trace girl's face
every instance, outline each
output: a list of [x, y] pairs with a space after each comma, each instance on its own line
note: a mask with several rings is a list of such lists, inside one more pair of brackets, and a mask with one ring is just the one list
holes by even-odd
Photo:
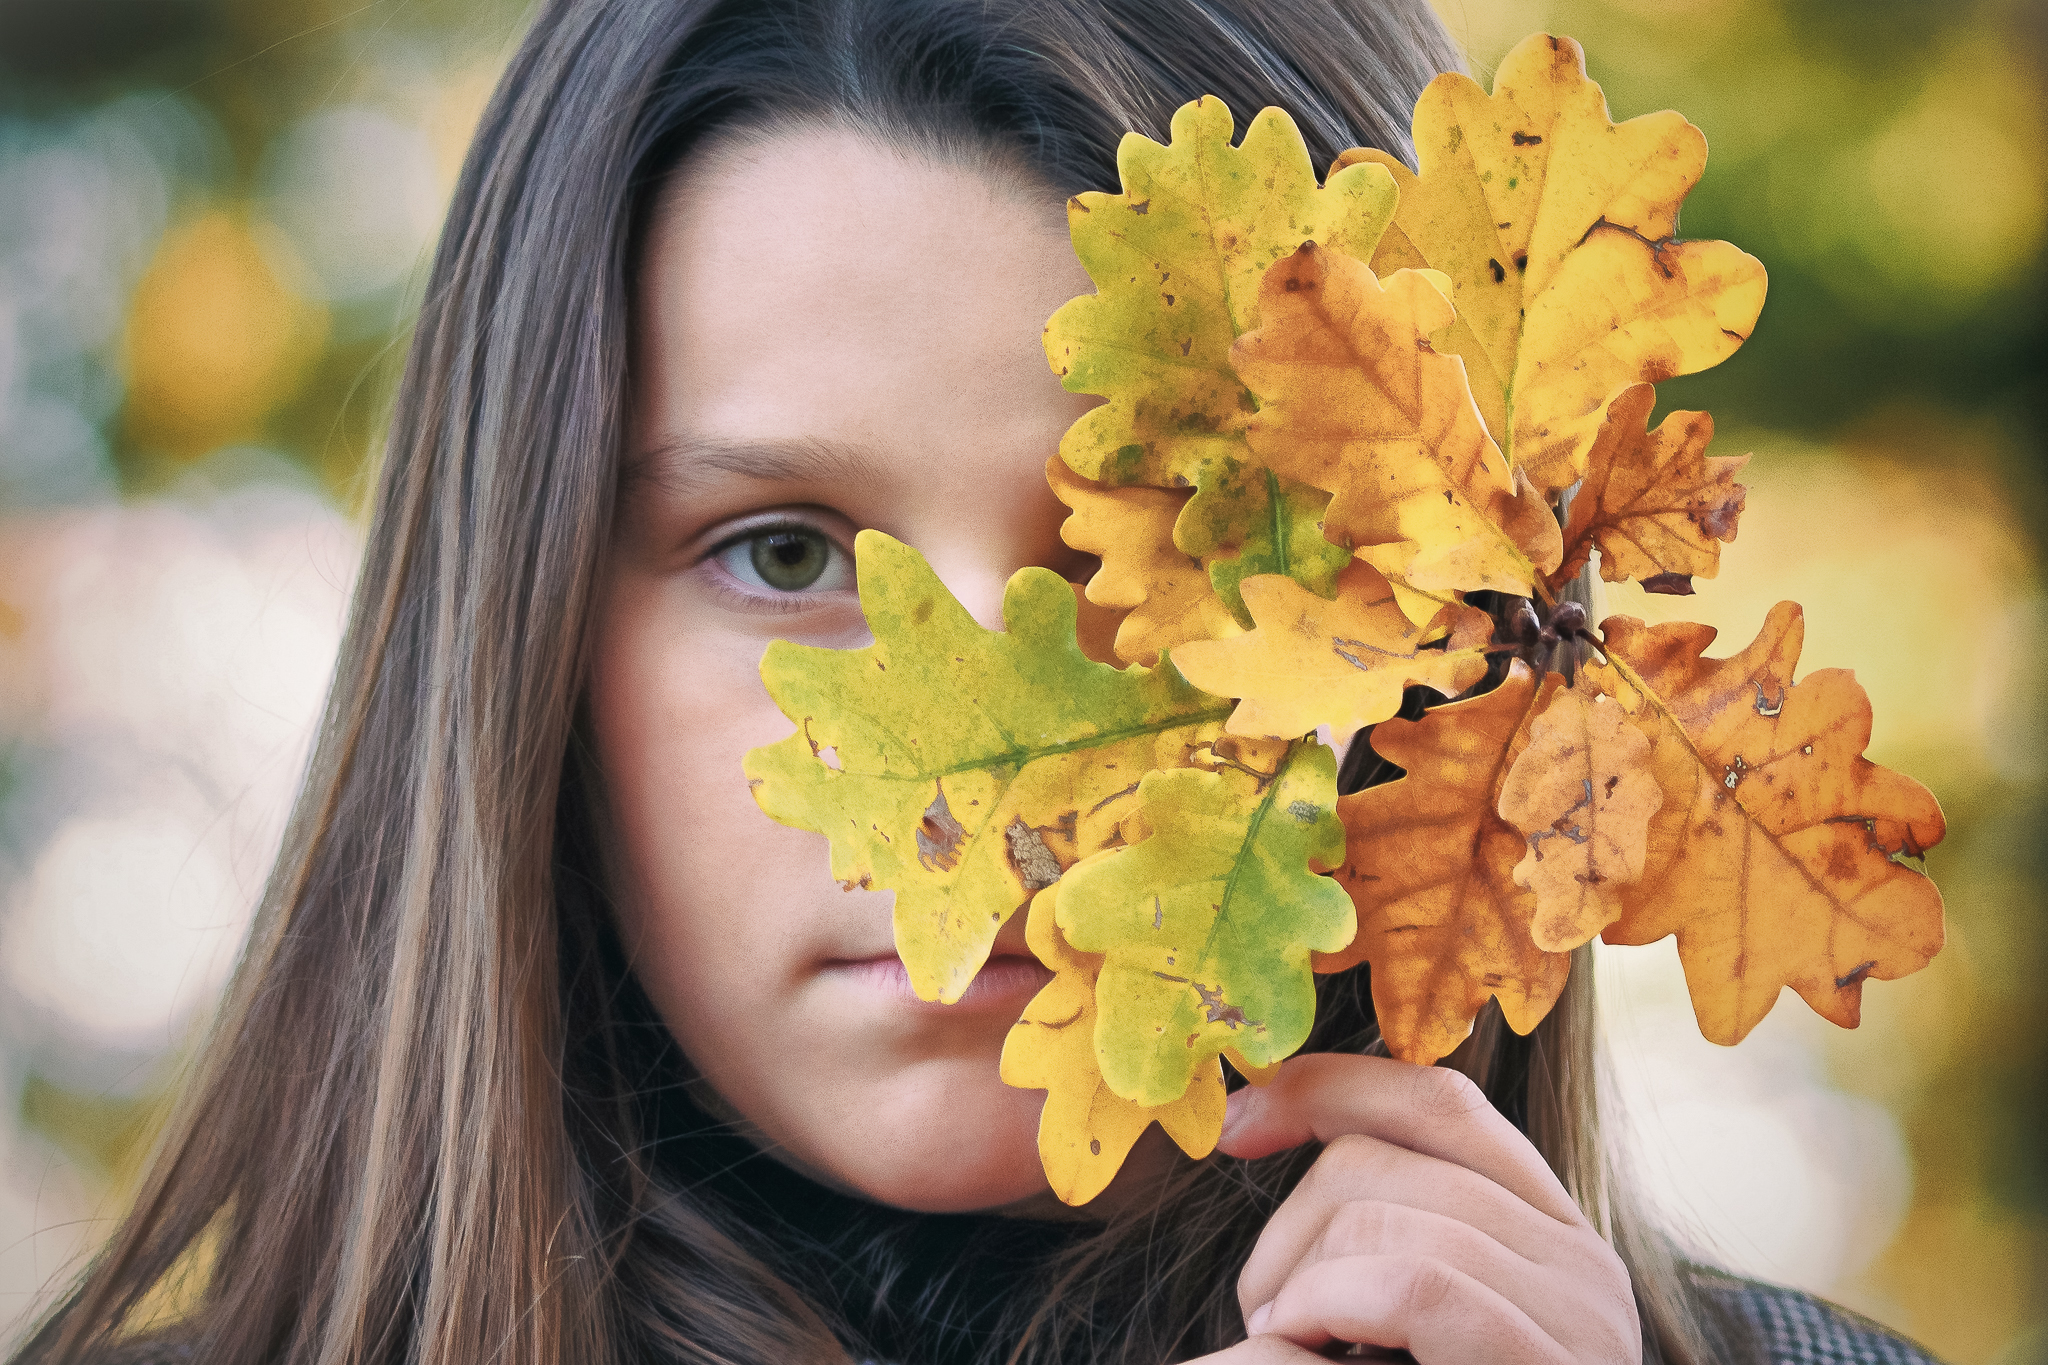
[[917, 548], [981, 623], [999, 629], [1002, 588], [1016, 569], [1039, 564], [1079, 579], [1088, 567], [1057, 535], [1064, 514], [1041, 474], [1063, 431], [1093, 401], [1061, 390], [1037, 340], [1050, 312], [1091, 285], [1071, 253], [1058, 203], [1034, 185], [932, 161], [844, 131], [806, 129], [710, 157], [683, 176], [655, 213], [638, 286], [631, 442], [589, 696], [617, 834], [613, 859], [622, 930], [639, 977], [692, 1063], [762, 1146], [824, 1180], [898, 1207], [952, 1212], [1049, 1198], [1034, 1150], [1041, 1094], [1004, 1087], [997, 1062], [1008, 1027], [1047, 975], [1029, 955], [1015, 915], [969, 994], [948, 1008], [916, 1000], [892, 947], [890, 893], [841, 890], [829, 875], [826, 839], [774, 824], [756, 808], [740, 768], [743, 753], [792, 732], [757, 676], [765, 645], [777, 638], [844, 649], [869, 642], [854, 587], [853, 535], [873, 526]]

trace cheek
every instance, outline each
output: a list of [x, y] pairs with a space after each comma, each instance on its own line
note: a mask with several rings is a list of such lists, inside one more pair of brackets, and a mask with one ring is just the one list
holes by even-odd
[[691, 612], [674, 610], [659, 582], [613, 590], [600, 625], [590, 684], [591, 717], [612, 820], [609, 856], [622, 937], [635, 973], [690, 1062], [752, 1127], [764, 1146], [829, 1181], [899, 1206], [949, 1211], [1003, 1205], [1044, 1189], [1034, 1147], [1041, 1094], [1002, 1086], [997, 1061], [1012, 1016], [944, 1016], [904, 1011], [891, 1001], [851, 996], [819, 975], [822, 962], [890, 950], [888, 895], [842, 891], [830, 878], [825, 838], [772, 823], [755, 805], [740, 767], [746, 750], [786, 737], [794, 728], [767, 697], [757, 674], [763, 643], [757, 636], [688, 628]]
[[791, 729], [757, 681], [761, 642], [729, 634], [665, 628], [658, 588], [624, 589], [608, 603], [592, 668], [590, 706], [613, 826], [612, 871], [625, 946], [651, 995], [681, 1040], [754, 1007], [749, 997], [771, 989], [773, 968], [786, 954], [762, 951], [776, 942], [779, 925], [757, 908], [788, 903], [779, 892], [806, 873], [823, 876], [824, 851], [816, 837], [776, 825], [760, 813], [747, 788], [740, 764], [748, 749], [780, 739]]

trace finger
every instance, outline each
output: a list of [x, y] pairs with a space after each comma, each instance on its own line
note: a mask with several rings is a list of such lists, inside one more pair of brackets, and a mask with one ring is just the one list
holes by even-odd
[[1271, 1305], [1257, 1312], [1247, 1326], [1255, 1334], [1276, 1334], [1310, 1349], [1339, 1341], [1407, 1349], [1421, 1365], [1573, 1365], [1572, 1356], [1526, 1314], [1500, 1294], [1454, 1268], [1424, 1256], [1361, 1256], [1317, 1263], [1287, 1282]]
[[[1315, 1248], [1339, 1218], [1369, 1218], [1349, 1211], [1360, 1205], [1387, 1203], [1464, 1226], [1530, 1266], [1575, 1262], [1562, 1249], [1595, 1237], [1589, 1228], [1562, 1224], [1477, 1173], [1381, 1140], [1348, 1134], [1333, 1140], [1266, 1224], [1236, 1284], [1240, 1302], [1249, 1310], [1271, 1298], [1294, 1268], [1314, 1258]], [[1362, 1245], [1338, 1254], [1357, 1254]]]
[[1282, 1284], [1315, 1263], [1359, 1256], [1418, 1256], [1442, 1262], [1470, 1276], [1522, 1309], [1544, 1332], [1583, 1359], [1624, 1359], [1627, 1344], [1641, 1339], [1626, 1269], [1591, 1229], [1566, 1229], [1524, 1207], [1527, 1216], [1548, 1225], [1548, 1238], [1538, 1258], [1522, 1256], [1468, 1223], [1398, 1203], [1357, 1199], [1337, 1207], [1302, 1253], [1290, 1262], [1282, 1242], [1290, 1234], [1283, 1228], [1270, 1244], [1264, 1237], [1240, 1279], [1240, 1302], [1253, 1312], [1277, 1294]]
[[1354, 1199], [1298, 1217], [1293, 1206], [1283, 1208], [1262, 1236], [1239, 1280], [1240, 1303], [1251, 1313], [1273, 1300], [1288, 1281], [1316, 1263], [1360, 1257], [1423, 1257], [1449, 1265], [1526, 1309], [1555, 1337], [1570, 1324], [1549, 1319], [1542, 1306], [1557, 1303], [1552, 1274], [1465, 1220], [1387, 1200]]
[[1266, 1334], [1250, 1337], [1221, 1351], [1199, 1357], [1187, 1365], [1310, 1365], [1323, 1359], [1317, 1354], [1279, 1335]]
[[1327, 1143], [1344, 1134], [1364, 1134], [1480, 1174], [1556, 1220], [1584, 1227], [1584, 1215], [1528, 1140], [1497, 1112], [1468, 1078], [1447, 1068], [1420, 1067], [1390, 1059], [1341, 1054], [1312, 1054], [1289, 1059], [1267, 1086], [1243, 1089], [1230, 1096], [1219, 1150], [1249, 1160], [1314, 1140]]

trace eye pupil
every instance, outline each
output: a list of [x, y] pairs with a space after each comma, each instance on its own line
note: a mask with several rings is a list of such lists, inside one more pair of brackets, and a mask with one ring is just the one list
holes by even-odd
[[752, 558], [755, 569], [769, 586], [784, 591], [800, 591], [812, 585], [822, 576], [829, 560], [829, 546], [823, 536], [797, 531], [776, 531], [756, 538], [752, 543]]

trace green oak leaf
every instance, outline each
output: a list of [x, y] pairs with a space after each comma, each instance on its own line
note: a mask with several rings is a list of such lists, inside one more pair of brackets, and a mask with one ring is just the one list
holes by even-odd
[[877, 531], [863, 531], [855, 543], [860, 598], [875, 644], [855, 650], [830, 650], [777, 641], [768, 648], [760, 670], [768, 690], [798, 732], [747, 754], [744, 769], [761, 809], [783, 824], [824, 833], [831, 843], [831, 872], [845, 887], [893, 890], [895, 944], [922, 999], [957, 1000], [982, 965], [1003, 922], [1079, 857], [1117, 842], [1119, 825], [1135, 811], [1139, 779], [1149, 771], [1186, 765], [1219, 736], [1232, 704], [1193, 689], [1163, 657], [1158, 667], [1118, 669], [1089, 661], [1077, 646], [1075, 591], [1049, 569], [1024, 569], [1011, 578], [1004, 597], [1005, 632], [987, 631], [954, 599], [916, 551]]
[[1325, 539], [1322, 520], [1332, 495], [1308, 485], [1284, 480], [1270, 470], [1262, 470], [1263, 495], [1255, 505], [1256, 514], [1244, 530], [1242, 544], [1234, 556], [1209, 562], [1208, 569], [1213, 588], [1246, 631], [1255, 624], [1243, 601], [1240, 585], [1246, 577], [1274, 574], [1287, 576], [1324, 599], [1335, 598], [1337, 577], [1351, 560], [1352, 552]]
[[1323, 873], [1343, 863], [1346, 833], [1336, 816], [1335, 762], [1331, 749], [1306, 740], [1267, 746], [1270, 764], [1152, 773], [1140, 784], [1139, 803], [1150, 838], [1088, 857], [1062, 880], [1057, 909], [1058, 924], [1075, 950], [1105, 955], [1097, 985], [1096, 1052], [1104, 1080], [1117, 1095], [1141, 1105], [1171, 1104], [1185, 1090], [1197, 1068], [1228, 1049], [1256, 1068], [1276, 1063], [1300, 1047], [1310, 1032], [1316, 1005], [1309, 954], [1337, 951], [1351, 942], [1356, 916], [1344, 889]]

